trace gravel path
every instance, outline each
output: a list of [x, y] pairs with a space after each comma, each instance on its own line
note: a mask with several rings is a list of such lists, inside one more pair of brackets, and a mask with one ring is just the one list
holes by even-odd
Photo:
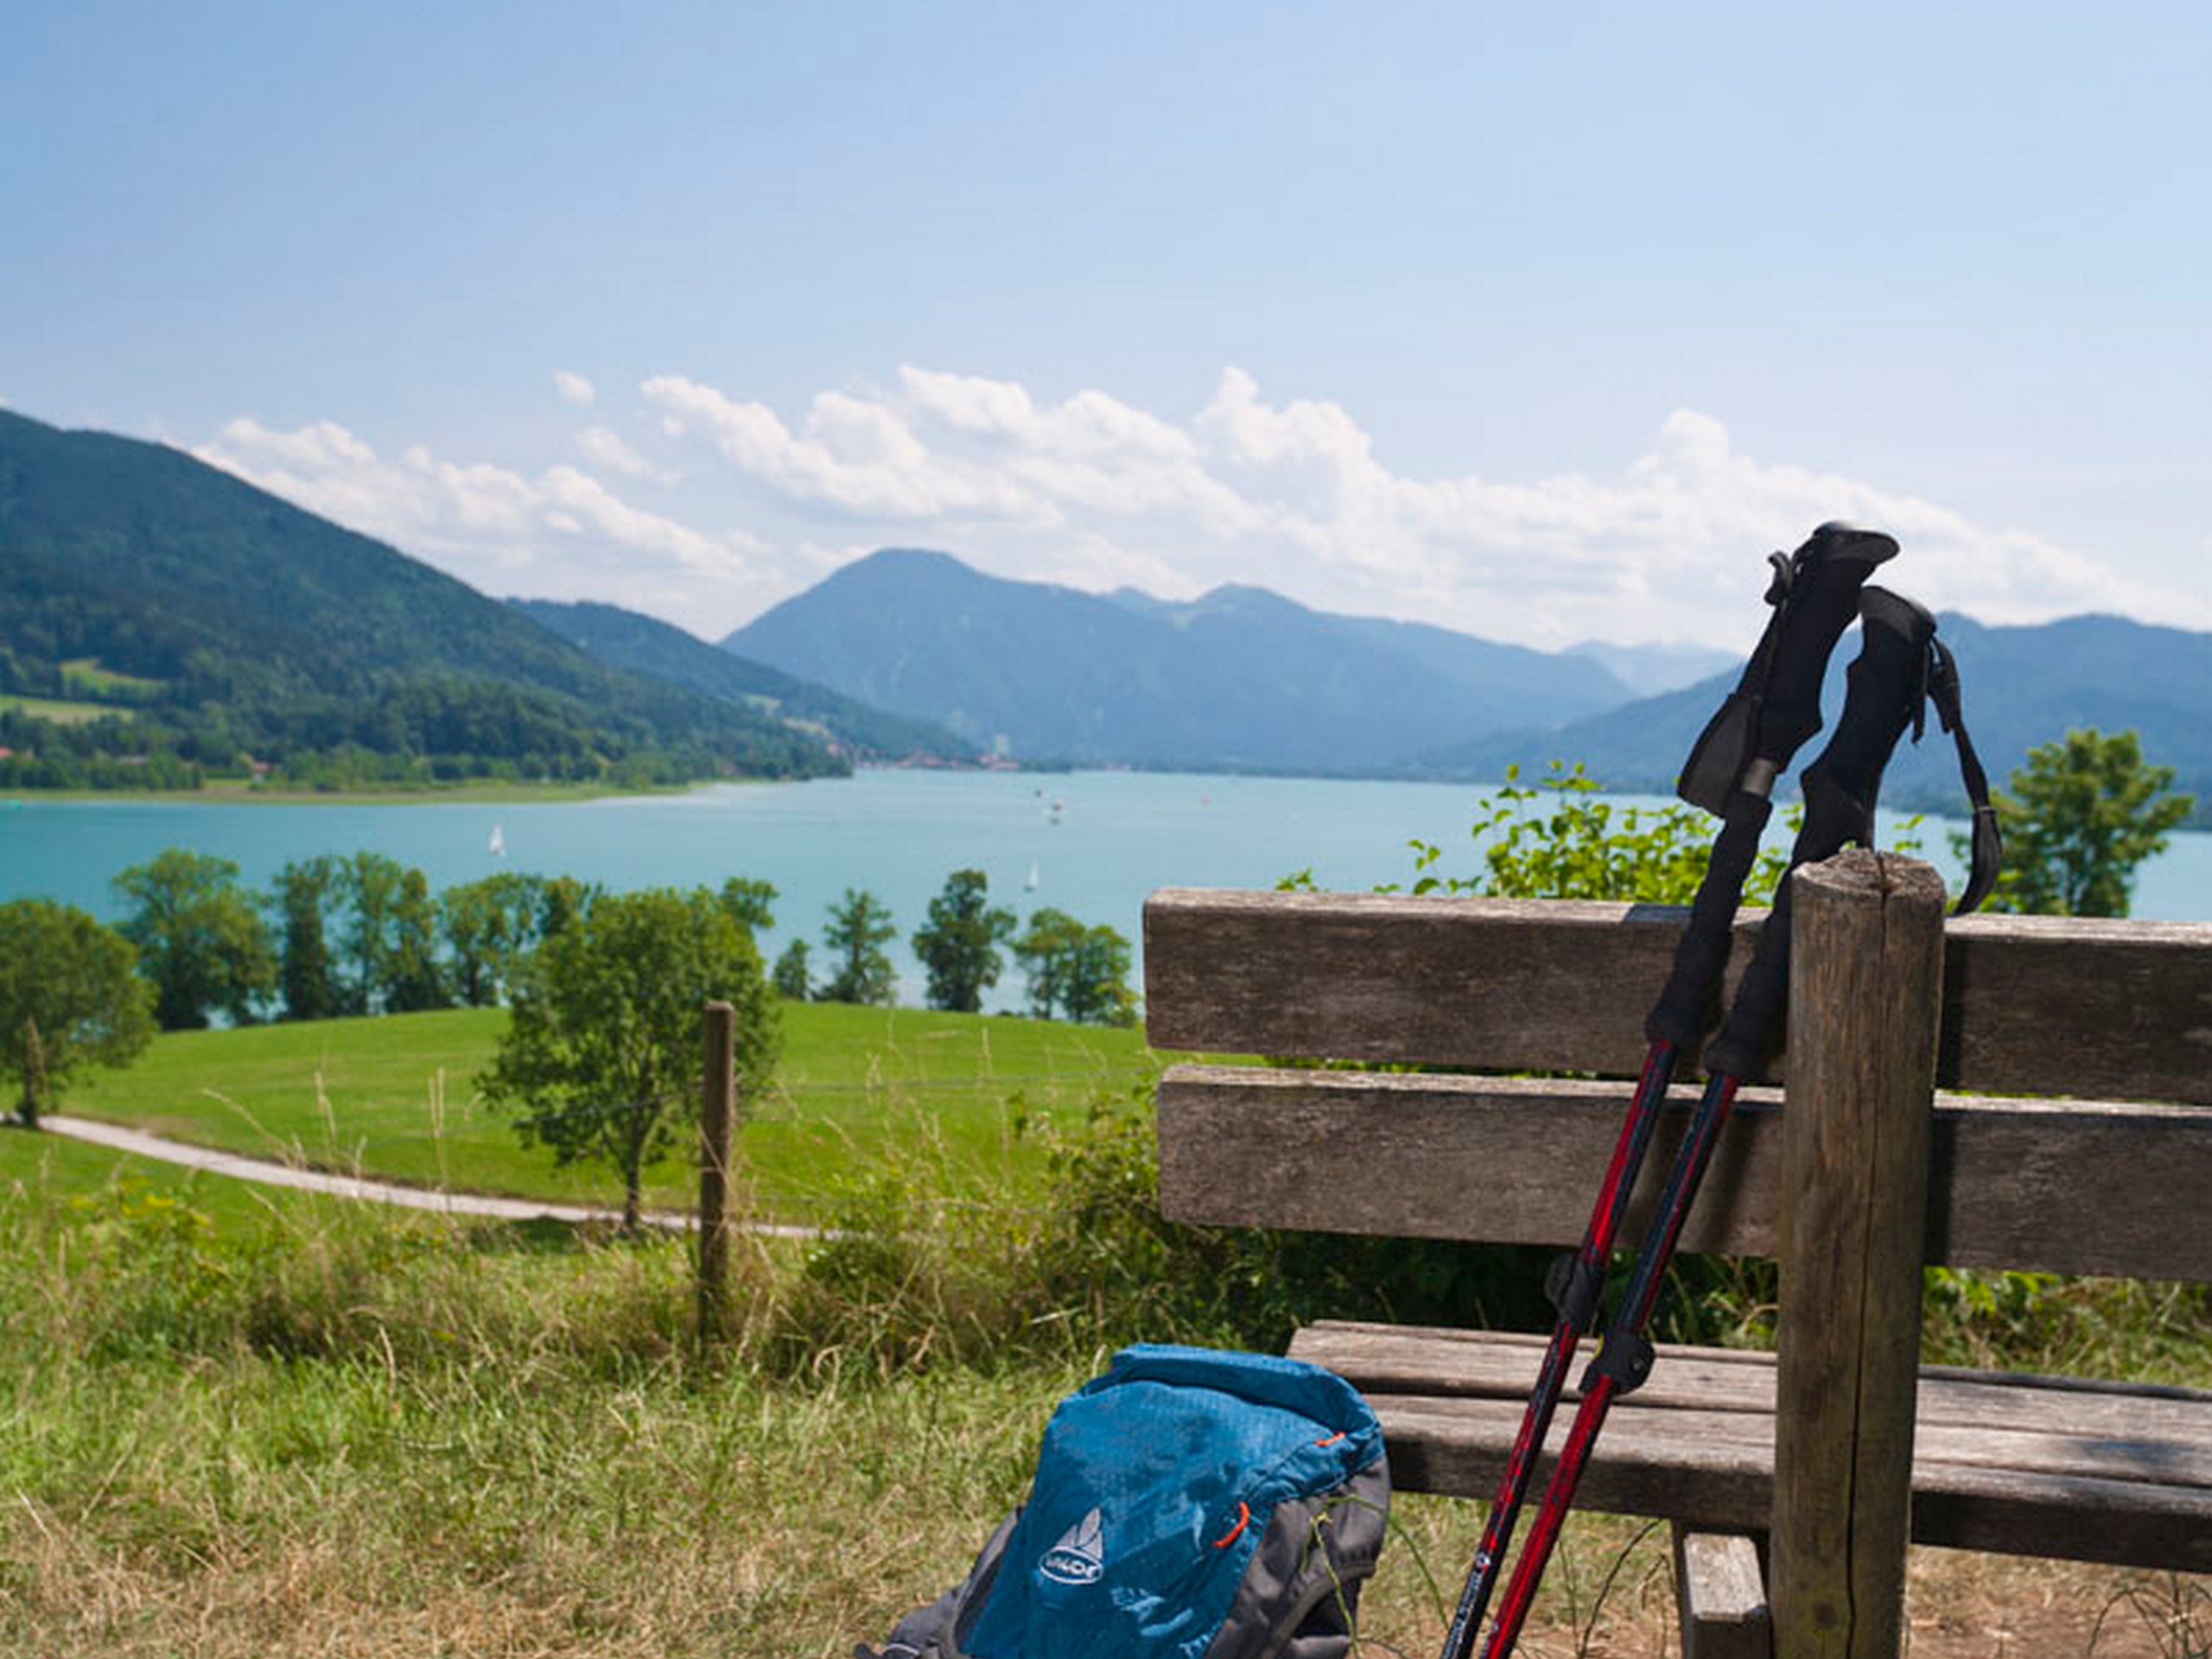
[[[274, 1160], [251, 1158], [196, 1147], [113, 1124], [48, 1114], [39, 1120], [42, 1130], [168, 1163], [208, 1171], [226, 1177], [448, 1214], [523, 1220], [546, 1218], [574, 1223], [620, 1222], [620, 1210], [433, 1190], [308, 1169]], [[645, 1224], [673, 1230], [690, 1229], [696, 1218], [683, 1212], [646, 1211], [642, 1217]], [[770, 1236], [813, 1237], [817, 1230], [790, 1224], [747, 1223], [746, 1230]]]

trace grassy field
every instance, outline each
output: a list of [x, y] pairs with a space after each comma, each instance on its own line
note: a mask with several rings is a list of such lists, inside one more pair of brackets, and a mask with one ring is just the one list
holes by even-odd
[[11, 1122], [0, 1128], [0, 1199], [39, 1200], [53, 1205], [79, 1207], [112, 1201], [122, 1192], [186, 1205], [207, 1216], [215, 1225], [233, 1232], [260, 1224], [270, 1213], [271, 1196], [260, 1187], [60, 1137], [24, 1132]]
[[107, 668], [93, 657], [66, 659], [60, 664], [65, 686], [90, 696], [125, 701], [149, 699], [162, 692], [168, 682], [137, 676]]
[[[744, 1133], [747, 1158], [772, 1208], [847, 1218], [846, 1193], [866, 1192], [870, 1230], [807, 1241], [741, 1239], [737, 1332], [711, 1360], [695, 1347], [689, 1243], [553, 1224], [464, 1222], [252, 1186], [15, 1128], [0, 1136], [0, 1649], [62, 1659], [566, 1655], [598, 1659], [841, 1659], [958, 1577], [998, 1515], [1019, 1500], [1052, 1406], [1131, 1336], [1250, 1344], [1249, 1332], [1190, 1321], [1189, 1303], [1085, 1294], [1085, 1263], [1129, 1261], [1112, 1222], [1048, 1179], [1039, 1123], [1077, 1142], [1093, 1103], [1140, 1091], [1161, 1063], [1136, 1034], [1000, 1019], [809, 1005], [789, 1007], [784, 1073]], [[67, 1108], [225, 1147], [466, 1186], [605, 1201], [614, 1191], [605, 1171], [556, 1172], [470, 1096], [505, 1016], [456, 1013], [164, 1036], [134, 1068], [78, 1087]], [[2202, 1659], [2212, 1651], [2212, 1580], [1919, 1550], [1909, 1589], [1914, 1659]], [[2202, 1289], [2012, 1276], [1965, 1300], [1930, 1288], [1928, 1358], [2212, 1384], [2212, 1307]], [[1665, 1534], [1619, 1516], [1573, 1516], [1521, 1650], [1533, 1659], [1666, 1655], [1676, 1649]], [[1472, 1504], [1401, 1494], [1381, 1573], [1363, 1599], [1363, 1653], [1434, 1652], [1480, 1519]], [[663, 1169], [655, 1189], [671, 1205], [690, 1200], [690, 1170]]]
[[13, 694], [0, 694], [0, 709], [12, 709], [29, 717], [60, 725], [86, 724], [108, 715], [126, 715], [130, 711], [97, 702], [45, 698]]
[[[693, 1354], [685, 1245], [493, 1224], [460, 1224], [287, 1192], [267, 1198], [19, 1131], [0, 1135], [0, 1650], [53, 1659], [562, 1655], [595, 1659], [841, 1659], [958, 1577], [997, 1516], [1019, 1500], [1052, 1405], [1104, 1363], [1105, 1332], [1048, 1322], [983, 1350], [888, 1365], [864, 1334], [887, 1279], [859, 1274], [835, 1249], [747, 1241], [740, 1255], [741, 1325], [732, 1350], [708, 1363]], [[1910, 1592], [1914, 1659], [2204, 1655], [2212, 1641], [2212, 1585], [2182, 1580], [1929, 1551], [1916, 1554]], [[1534, 1659], [1675, 1652], [1664, 1535], [1619, 1517], [1574, 1516], [1522, 1650]], [[1363, 1653], [1433, 1653], [1478, 1522], [1474, 1505], [1401, 1495], [1381, 1573], [1363, 1600]], [[974, 1273], [960, 1235], [944, 1233], [897, 1267], [903, 1283]]]
[[[482, 1106], [471, 1080], [489, 1064], [506, 1018], [502, 1010], [459, 1010], [163, 1035], [126, 1071], [86, 1074], [58, 1109], [246, 1155], [283, 1158], [416, 1184], [575, 1202], [620, 1202], [620, 1184], [603, 1165], [556, 1169], [546, 1152], [522, 1147], [509, 1122]], [[750, 1105], [740, 1146], [760, 1211], [804, 1219], [835, 1209], [855, 1169], [920, 1158], [969, 1194], [1032, 1190], [1043, 1165], [1035, 1126], [1078, 1122], [1093, 1103], [1146, 1085], [1161, 1065], [1138, 1033], [1014, 1019], [817, 1004], [785, 1005], [785, 1054], [772, 1093]], [[696, 1201], [695, 1165], [679, 1157], [648, 1172], [648, 1205], [681, 1208]]]

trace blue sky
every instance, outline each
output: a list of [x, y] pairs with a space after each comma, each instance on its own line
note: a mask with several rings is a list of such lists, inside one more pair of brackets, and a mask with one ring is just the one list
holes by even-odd
[[0, 67], [0, 401], [41, 419], [162, 437], [497, 592], [607, 598], [717, 636], [874, 545], [938, 545], [999, 573], [1185, 595], [1245, 580], [1334, 609], [1419, 618], [1546, 646], [1588, 637], [1746, 644], [1765, 553], [1833, 515], [1882, 522], [1905, 542], [1895, 586], [1996, 621], [2102, 609], [2212, 628], [2212, 9], [2198, 6], [1276, 6], [126, 4], [28, 3], [10, 9]]

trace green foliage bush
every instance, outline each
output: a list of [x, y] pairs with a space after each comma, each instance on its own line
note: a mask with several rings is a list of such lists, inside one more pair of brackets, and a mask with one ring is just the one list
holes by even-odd
[[[1554, 761], [1537, 783], [1522, 784], [1518, 766], [1508, 768], [1506, 783], [1487, 798], [1469, 833], [1482, 848], [1483, 869], [1473, 875], [1438, 874], [1442, 849], [1418, 839], [1410, 842], [1418, 874], [1411, 892], [1477, 893], [1501, 898], [1569, 899], [1675, 904], [1693, 901], [1717, 826], [1710, 817], [1683, 803], [1645, 807], [1606, 800], [1582, 766]], [[1745, 887], [1745, 904], [1770, 904], [1788, 860], [1778, 849], [1764, 849]]]
[[1154, 1120], [1149, 1090], [1096, 1104], [1082, 1130], [1056, 1137], [1048, 1154], [1054, 1184], [1027, 1262], [1030, 1294], [1052, 1313], [1108, 1340], [1173, 1338], [1279, 1351], [1296, 1325], [1325, 1318], [1493, 1323], [1510, 1328], [1540, 1328], [1550, 1319], [1541, 1290], [1548, 1252], [1462, 1244], [1448, 1241], [1375, 1238], [1263, 1229], [1198, 1227], [1167, 1220], [1160, 1214]]

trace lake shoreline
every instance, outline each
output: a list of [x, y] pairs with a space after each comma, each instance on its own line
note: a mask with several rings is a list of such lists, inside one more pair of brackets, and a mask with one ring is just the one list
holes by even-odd
[[684, 785], [644, 788], [591, 784], [565, 785], [490, 784], [427, 788], [296, 790], [217, 784], [197, 790], [16, 790], [0, 792], [0, 809], [34, 804], [147, 804], [188, 806], [331, 806], [459, 804], [563, 804], [596, 800], [675, 796], [721, 785], [774, 784], [803, 780], [762, 779], [711, 779]]
[[[174, 846], [236, 862], [244, 886], [266, 892], [289, 861], [374, 851], [423, 871], [433, 893], [504, 871], [569, 876], [615, 891], [765, 880], [779, 893], [760, 944], [770, 959], [802, 940], [822, 959], [828, 916], [849, 891], [869, 891], [887, 908], [899, 935], [890, 947], [905, 998], [919, 1001], [926, 979], [912, 940], [954, 871], [981, 871], [992, 903], [1026, 918], [1047, 907], [1122, 935], [1141, 972], [1144, 899], [1162, 886], [1265, 890], [1300, 869], [1327, 890], [1360, 892], [1418, 878], [1411, 839], [1445, 849], [1433, 874], [1480, 876], [1483, 843], [1469, 832], [1489, 817], [1497, 791], [1470, 785], [1106, 771], [1041, 773], [871, 766], [810, 787], [703, 786], [652, 794], [470, 798], [458, 791], [410, 798], [203, 794], [168, 801], [92, 791], [68, 800], [32, 791], [0, 799], [0, 900], [40, 895], [116, 921], [126, 908], [112, 879]], [[2212, 920], [2212, 835], [2179, 830], [2139, 874], [2132, 907], [2145, 920]], [[1953, 883], [1963, 874], [1951, 843], [1958, 822], [1884, 811], [1881, 844], [1910, 842]], [[1670, 807], [1669, 798], [1604, 795], [1620, 810]], [[1787, 823], [1777, 822], [1770, 840], [1786, 849]]]

